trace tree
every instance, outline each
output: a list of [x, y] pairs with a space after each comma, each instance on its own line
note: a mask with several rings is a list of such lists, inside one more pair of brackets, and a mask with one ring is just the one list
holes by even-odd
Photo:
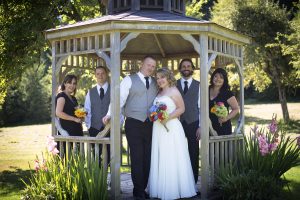
[[100, 0], [55, 0], [51, 1], [45, 0], [2, 0], [0, 3], [0, 70], [1, 77], [0, 86], [0, 105], [2, 103], [9, 85], [14, 83], [15, 80], [21, 77], [25, 69], [33, 67], [36, 62], [40, 59], [40, 54], [49, 48], [45, 39], [42, 33], [44, 30], [52, 28], [56, 26], [84, 20], [99, 16], [103, 13], [105, 9]]
[[[283, 43], [279, 41], [281, 47], [282, 47], [284, 56], [285, 55], [289, 55], [291, 58], [290, 65], [291, 63], [294, 68], [295, 72], [295, 75], [298, 80], [299, 87], [300, 85], [300, 39], [300, 12], [298, 12], [291, 22], [290, 22], [292, 30], [292, 33], [289, 35], [282, 35], [287, 41], [287, 43]], [[298, 3], [297, 6], [300, 10], [300, 3]]]
[[[58, 26], [101, 16], [105, 12], [105, 8], [100, 0], [55, 0], [51, 1], [45, 0], [2, 0], [0, 3], [0, 96], [0, 111], [4, 117], [12, 116], [19, 122], [28, 119], [28, 116], [35, 116], [34, 112], [39, 109], [44, 113], [48, 113], [49, 102], [45, 99], [51, 97], [51, 93], [46, 95], [43, 91], [45, 90], [43, 82], [47, 82], [51, 88], [51, 83], [49, 77], [48, 70], [51, 65], [51, 53], [42, 31]], [[17, 104], [26, 108], [27, 115], [20, 111], [18, 116], [13, 116], [13, 110], [9, 109], [16, 107], [10, 104]], [[11, 96], [20, 95], [25, 102], [13, 102]], [[37, 98], [30, 102], [26, 97], [33, 96]], [[38, 74], [39, 79], [31, 78], [27, 78]], [[37, 107], [42, 105], [42, 103], [48, 106], [47, 108]], [[21, 81], [20, 80], [28, 83], [15, 84]], [[46, 114], [39, 119], [48, 115]]]
[[276, 85], [278, 92], [283, 114], [283, 118], [285, 122], [289, 121], [289, 114], [287, 106], [286, 91], [286, 87], [289, 83], [292, 73], [292, 68], [289, 62], [289, 57], [282, 54], [282, 49], [277, 45], [272, 45], [278, 43], [276, 39], [279, 33], [284, 34], [289, 34], [291, 30], [289, 23], [287, 11], [284, 9], [280, 8], [278, 4], [268, 1], [257, 0], [253, 3], [238, 2], [238, 8], [232, 18], [233, 26], [239, 31], [245, 34], [251, 35], [253, 38], [253, 44], [248, 46], [246, 49], [246, 55], [249, 63], [254, 63], [262, 69]]
[[215, 0], [194, 0], [190, 1], [186, 8], [186, 15], [194, 17], [199, 19], [208, 20], [211, 18], [211, 9], [214, 4], [217, 1]]

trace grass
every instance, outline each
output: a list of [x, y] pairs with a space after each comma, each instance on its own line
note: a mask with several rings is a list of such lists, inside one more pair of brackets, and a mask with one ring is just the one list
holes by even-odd
[[[44, 124], [42, 125], [34, 125], [0, 128], [0, 200], [9, 200], [20, 199], [20, 192], [23, 188], [22, 178], [26, 180], [30, 174], [29, 162], [33, 167], [33, 162], [37, 154], [39, 157], [45, 149], [46, 136], [51, 134], [51, 124]], [[252, 104], [245, 106], [246, 124], [245, 132], [247, 133], [249, 129], [254, 123], [264, 125], [270, 122], [273, 113], [277, 114], [279, 120], [282, 117], [280, 104], [260, 104], [256, 105]], [[300, 166], [293, 168], [284, 175], [290, 183], [289, 188], [285, 188], [284, 193], [284, 199], [288, 199], [292, 200], [297, 199], [300, 195]], [[300, 134], [300, 103], [290, 103], [288, 105], [290, 113], [291, 121], [286, 128], [289, 133], [295, 135]], [[121, 170], [125, 172], [129, 171], [129, 167], [122, 167]], [[125, 155], [123, 154], [123, 159], [126, 159]]]

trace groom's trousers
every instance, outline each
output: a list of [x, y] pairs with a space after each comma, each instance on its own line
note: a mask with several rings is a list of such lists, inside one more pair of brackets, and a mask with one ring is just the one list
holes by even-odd
[[186, 123], [186, 121], [183, 121], [182, 123], [184, 130], [188, 143], [188, 147], [190, 158], [194, 176], [195, 182], [196, 184], [198, 180], [199, 170], [199, 142], [196, 138], [196, 132], [199, 126], [199, 121], [194, 122], [189, 124]]
[[131, 173], [133, 184], [134, 184], [133, 195], [137, 197], [144, 197], [145, 190], [147, 186], [148, 182], [149, 174], [150, 170], [151, 152], [152, 130], [153, 123], [148, 120], [144, 122], [131, 118], [127, 118], [125, 124], [125, 131], [130, 150], [131, 162]]

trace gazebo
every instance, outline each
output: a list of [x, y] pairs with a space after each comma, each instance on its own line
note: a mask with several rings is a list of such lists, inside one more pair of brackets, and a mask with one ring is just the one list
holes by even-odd
[[[146, 55], [153, 55], [157, 60], [159, 66], [166, 66], [177, 73], [179, 61], [183, 58], [190, 58], [194, 60], [197, 67], [200, 66], [201, 94], [200, 104], [201, 108], [201, 147], [200, 151], [201, 165], [201, 198], [206, 200], [216, 170], [223, 166], [235, 157], [235, 153], [243, 146], [244, 106], [243, 77], [243, 45], [250, 43], [250, 38], [209, 21], [200, 20], [185, 16], [185, 0], [112, 0], [103, 2], [107, 5], [107, 15], [97, 18], [55, 28], [45, 31], [46, 39], [51, 42], [52, 50], [52, 132], [57, 141], [66, 142], [66, 156], [74, 150], [84, 153], [84, 147], [88, 146], [86, 150], [89, 154], [91, 144], [95, 144], [95, 157], [90, 159], [97, 159], [99, 144], [111, 144], [111, 184], [112, 198], [120, 200], [120, 162], [121, 158], [120, 119], [120, 77], [138, 70], [137, 66], [142, 58]], [[56, 136], [55, 117], [55, 96], [58, 85], [66, 73], [72, 68], [91, 69], [100, 64], [107, 66], [111, 72], [111, 109], [112, 113], [111, 126], [111, 138]], [[239, 77], [240, 87], [239, 103], [240, 107], [240, 117], [232, 135], [226, 136], [216, 136], [210, 125], [208, 103], [208, 79], [211, 67], [224, 66], [228, 64], [234, 64]], [[102, 152], [106, 157], [106, 151]]]

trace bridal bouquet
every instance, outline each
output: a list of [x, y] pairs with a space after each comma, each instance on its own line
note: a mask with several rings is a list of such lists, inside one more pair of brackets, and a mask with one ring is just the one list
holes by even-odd
[[79, 106], [77, 106], [76, 108], [75, 106], [75, 110], [74, 113], [76, 117], [81, 118], [85, 118], [87, 114], [87, 113], [83, 107]]
[[[169, 115], [166, 110], [167, 110], [167, 108], [166, 104], [158, 102], [150, 108], [150, 121], [154, 122], [155, 121], [159, 120], [161, 122], [167, 119], [168, 119]], [[168, 133], [169, 129], [165, 126], [167, 125], [163, 124], [167, 131]]]
[[228, 113], [228, 111], [223, 102], [217, 102], [211, 109], [211, 113], [215, 114], [216, 116], [220, 118], [224, 118], [227, 117]]

